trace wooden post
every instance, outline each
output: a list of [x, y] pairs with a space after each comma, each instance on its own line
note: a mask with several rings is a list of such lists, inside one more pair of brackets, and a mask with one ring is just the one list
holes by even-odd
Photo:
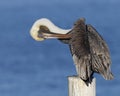
[[97, 79], [93, 78], [92, 82], [87, 85], [86, 84], [83, 80], [78, 77], [68, 77], [68, 86], [69, 90], [68, 88], [69, 94], [69, 96], [96, 96], [96, 80]]

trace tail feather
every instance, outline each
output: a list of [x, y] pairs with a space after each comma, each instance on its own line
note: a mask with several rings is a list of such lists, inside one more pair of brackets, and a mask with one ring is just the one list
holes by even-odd
[[91, 66], [88, 59], [81, 59], [77, 58], [75, 55], [73, 56], [76, 67], [76, 69], [78, 76], [82, 79], [86, 81], [87, 80], [91, 79], [91, 77], [93, 73], [91, 69]]

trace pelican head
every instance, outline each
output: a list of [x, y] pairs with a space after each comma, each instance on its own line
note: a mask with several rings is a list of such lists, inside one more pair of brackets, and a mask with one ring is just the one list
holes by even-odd
[[64, 37], [66, 33], [67, 33], [72, 29], [67, 29], [67, 30], [60, 28], [53, 24], [49, 19], [43, 18], [38, 20], [33, 24], [33, 25], [30, 31], [30, 34], [33, 38], [34, 39], [37, 41], [41, 41], [46, 39], [49, 38], [63, 38]]

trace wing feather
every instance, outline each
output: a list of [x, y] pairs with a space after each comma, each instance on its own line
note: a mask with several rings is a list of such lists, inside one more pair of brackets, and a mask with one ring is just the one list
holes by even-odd
[[110, 67], [111, 63], [110, 55], [108, 47], [106, 43], [103, 39], [101, 35], [95, 30], [95, 28], [90, 25], [87, 25], [88, 36], [90, 49], [91, 54], [92, 58], [92, 67], [93, 71], [100, 73], [104, 78], [108, 80], [113, 78], [113, 75], [112, 75]]

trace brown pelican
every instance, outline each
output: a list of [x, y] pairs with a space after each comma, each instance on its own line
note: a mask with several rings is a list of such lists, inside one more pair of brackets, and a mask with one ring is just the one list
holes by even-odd
[[76, 68], [77, 74], [81, 79], [86, 80], [90, 80], [94, 72], [101, 74], [104, 78], [104, 79], [109, 80], [113, 79], [113, 74], [112, 76], [110, 65], [111, 65], [111, 61], [108, 47], [106, 43], [99, 33], [96, 30], [93, 26], [89, 24], [85, 24], [85, 20], [84, 18], [80, 18], [80, 19], [76, 21], [72, 29], [65, 30], [60, 28], [56, 26], [49, 20], [45, 18], [38, 20], [33, 24], [33, 25], [30, 31], [31, 36], [36, 40], [39, 41], [41, 41], [45, 39], [52, 38], [56, 38], [69, 45]]

